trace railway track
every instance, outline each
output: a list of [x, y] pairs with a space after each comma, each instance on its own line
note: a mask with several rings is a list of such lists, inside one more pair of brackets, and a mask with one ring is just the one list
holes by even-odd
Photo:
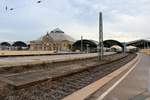
[[119, 68], [131, 60], [137, 55], [135, 54], [130, 54], [125, 57], [116, 61], [99, 66], [92, 67], [77, 73], [72, 74], [67, 76], [56, 78], [38, 84], [30, 87], [17, 90], [11, 91], [8, 92], [7, 96], [1, 96], [2, 100], [59, 100], [72, 93], [82, 88], [99, 79], [110, 73]]

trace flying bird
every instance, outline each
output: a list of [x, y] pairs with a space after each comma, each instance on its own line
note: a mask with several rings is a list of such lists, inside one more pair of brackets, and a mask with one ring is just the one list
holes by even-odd
[[37, 3], [41, 3], [43, 1], [40, 0], [38, 1], [37, 2]]
[[10, 8], [10, 10], [14, 10], [14, 8]]
[[5, 8], [6, 12], [8, 9], [7, 5]]

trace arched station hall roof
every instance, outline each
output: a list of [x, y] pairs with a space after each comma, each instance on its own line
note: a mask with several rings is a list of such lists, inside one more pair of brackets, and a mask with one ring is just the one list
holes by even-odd
[[[83, 44], [83, 49], [86, 49], [88, 43], [88, 47], [91, 48], [97, 48], [98, 42], [93, 40], [82, 39], [84, 40], [82, 40]], [[81, 48], [81, 40], [78, 40], [74, 43], [73, 43], [72, 47], [73, 45], [73, 49], [76, 49], [80, 50]]]
[[150, 47], [150, 40], [141, 39], [139, 40], [132, 41], [127, 43], [127, 46], [134, 46], [139, 48]]
[[109, 48], [112, 47], [113, 45], [117, 45], [121, 47], [122, 48], [124, 48], [123, 44], [120, 42], [116, 40], [110, 40], [112, 39], [103, 41], [104, 48], [105, 47]]
[[[118, 41], [114, 40], [107, 40], [103, 41], [103, 43], [104, 47], [108, 47], [109, 48], [113, 46], [113, 45], [117, 45], [123, 48], [124, 48], [123, 44]], [[83, 46], [86, 46], [86, 44], [89, 44], [89, 47], [92, 47], [97, 48], [98, 44], [98, 42], [93, 40], [82, 39], [84, 40], [82, 40], [83, 42]], [[80, 50], [81, 46], [81, 40], [76, 41], [73, 45], [73, 47], [79, 48]]]
[[2, 42], [1, 44], [0, 42], [0, 46], [11, 46], [11, 44], [7, 42]]
[[19, 47], [27, 47], [27, 44], [22, 41], [17, 41], [13, 43], [12, 46]]

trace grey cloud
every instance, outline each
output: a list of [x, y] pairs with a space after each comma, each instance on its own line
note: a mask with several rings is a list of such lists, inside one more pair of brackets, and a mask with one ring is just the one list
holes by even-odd
[[[8, 32], [5, 34], [0, 31], [0, 33], [4, 38], [6, 34], [6, 38], [9, 34], [15, 34], [13, 38], [16, 39], [24, 39], [29, 40], [33, 38], [35, 39], [46, 32], [56, 27], [59, 27], [63, 29], [70, 34], [76, 38], [80, 37], [81, 34], [85, 35], [86, 38], [90, 37], [94, 39], [97, 39], [98, 26], [98, 13], [99, 11], [103, 11], [104, 21], [104, 32], [106, 33], [121, 33], [118, 35], [125, 34], [129, 34], [133, 33], [140, 37], [144, 38], [148, 35], [149, 31], [150, 31], [148, 26], [150, 22], [150, 1], [148, 0], [93, 0], [44, 0], [42, 4], [37, 5], [35, 0], [25, 0], [20, 2], [17, 0], [7, 0], [9, 5], [14, 7], [16, 9], [12, 12], [8, 12], [4, 11], [4, 7], [0, 7], [1, 10], [0, 15], [1, 22], [0, 26], [0, 30], [12, 30], [12, 32]], [[108, 35], [104, 36], [107, 37], [111, 37], [113, 38], [112, 34]], [[5, 5], [3, 4], [7, 2], [4, 2], [0, 4], [1, 5]], [[92, 33], [94, 34], [89, 34]]]

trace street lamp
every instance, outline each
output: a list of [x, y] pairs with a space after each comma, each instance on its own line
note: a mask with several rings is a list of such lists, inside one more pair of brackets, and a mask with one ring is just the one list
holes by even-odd
[[81, 53], [83, 53], [83, 36], [81, 36]]

